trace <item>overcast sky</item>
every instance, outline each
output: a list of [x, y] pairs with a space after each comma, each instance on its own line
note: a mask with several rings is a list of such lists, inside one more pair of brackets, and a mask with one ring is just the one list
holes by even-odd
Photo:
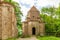
[[60, 2], [60, 0], [13, 0], [19, 3], [21, 8], [21, 10], [23, 14], [22, 21], [24, 21], [28, 11], [29, 11], [29, 9], [34, 5], [40, 12], [40, 10], [42, 7], [46, 7], [53, 6], [58, 7], [58, 5]]

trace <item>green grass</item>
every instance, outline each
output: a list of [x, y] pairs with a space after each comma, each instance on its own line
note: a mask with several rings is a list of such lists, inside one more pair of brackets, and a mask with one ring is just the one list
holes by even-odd
[[7, 38], [9, 39], [5, 39], [8, 40], [18, 40], [15, 38]]
[[44, 36], [46, 37], [38, 37], [37, 36], [38, 40], [60, 40], [60, 38], [58, 37], [48, 36]]

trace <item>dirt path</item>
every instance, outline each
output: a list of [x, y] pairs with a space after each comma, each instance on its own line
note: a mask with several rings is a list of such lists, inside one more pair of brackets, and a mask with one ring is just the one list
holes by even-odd
[[33, 36], [34, 37], [26, 38], [20, 38], [17, 40], [39, 40], [37, 38]]

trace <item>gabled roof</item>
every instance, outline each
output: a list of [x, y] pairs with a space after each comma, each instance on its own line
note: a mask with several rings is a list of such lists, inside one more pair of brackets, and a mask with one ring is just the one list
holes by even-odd
[[34, 6], [27, 12], [34, 11], [38, 11], [38, 9]]

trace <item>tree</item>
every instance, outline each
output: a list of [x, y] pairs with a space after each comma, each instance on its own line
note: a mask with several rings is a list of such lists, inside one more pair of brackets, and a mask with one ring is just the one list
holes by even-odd
[[60, 19], [60, 3], [59, 6], [56, 11], [56, 16], [57, 14]]
[[56, 13], [56, 8], [54, 7], [43, 7], [41, 10], [42, 14], [39, 15], [42, 16], [43, 21], [45, 22], [46, 33], [51, 33], [52, 35], [56, 33], [57, 27], [57, 23], [58, 19], [54, 17], [52, 17], [56, 15], [55, 11]]
[[56, 23], [58, 28], [57, 29], [56, 36], [60, 36], [60, 3], [59, 6], [56, 10], [56, 14], [58, 17], [58, 21]]

